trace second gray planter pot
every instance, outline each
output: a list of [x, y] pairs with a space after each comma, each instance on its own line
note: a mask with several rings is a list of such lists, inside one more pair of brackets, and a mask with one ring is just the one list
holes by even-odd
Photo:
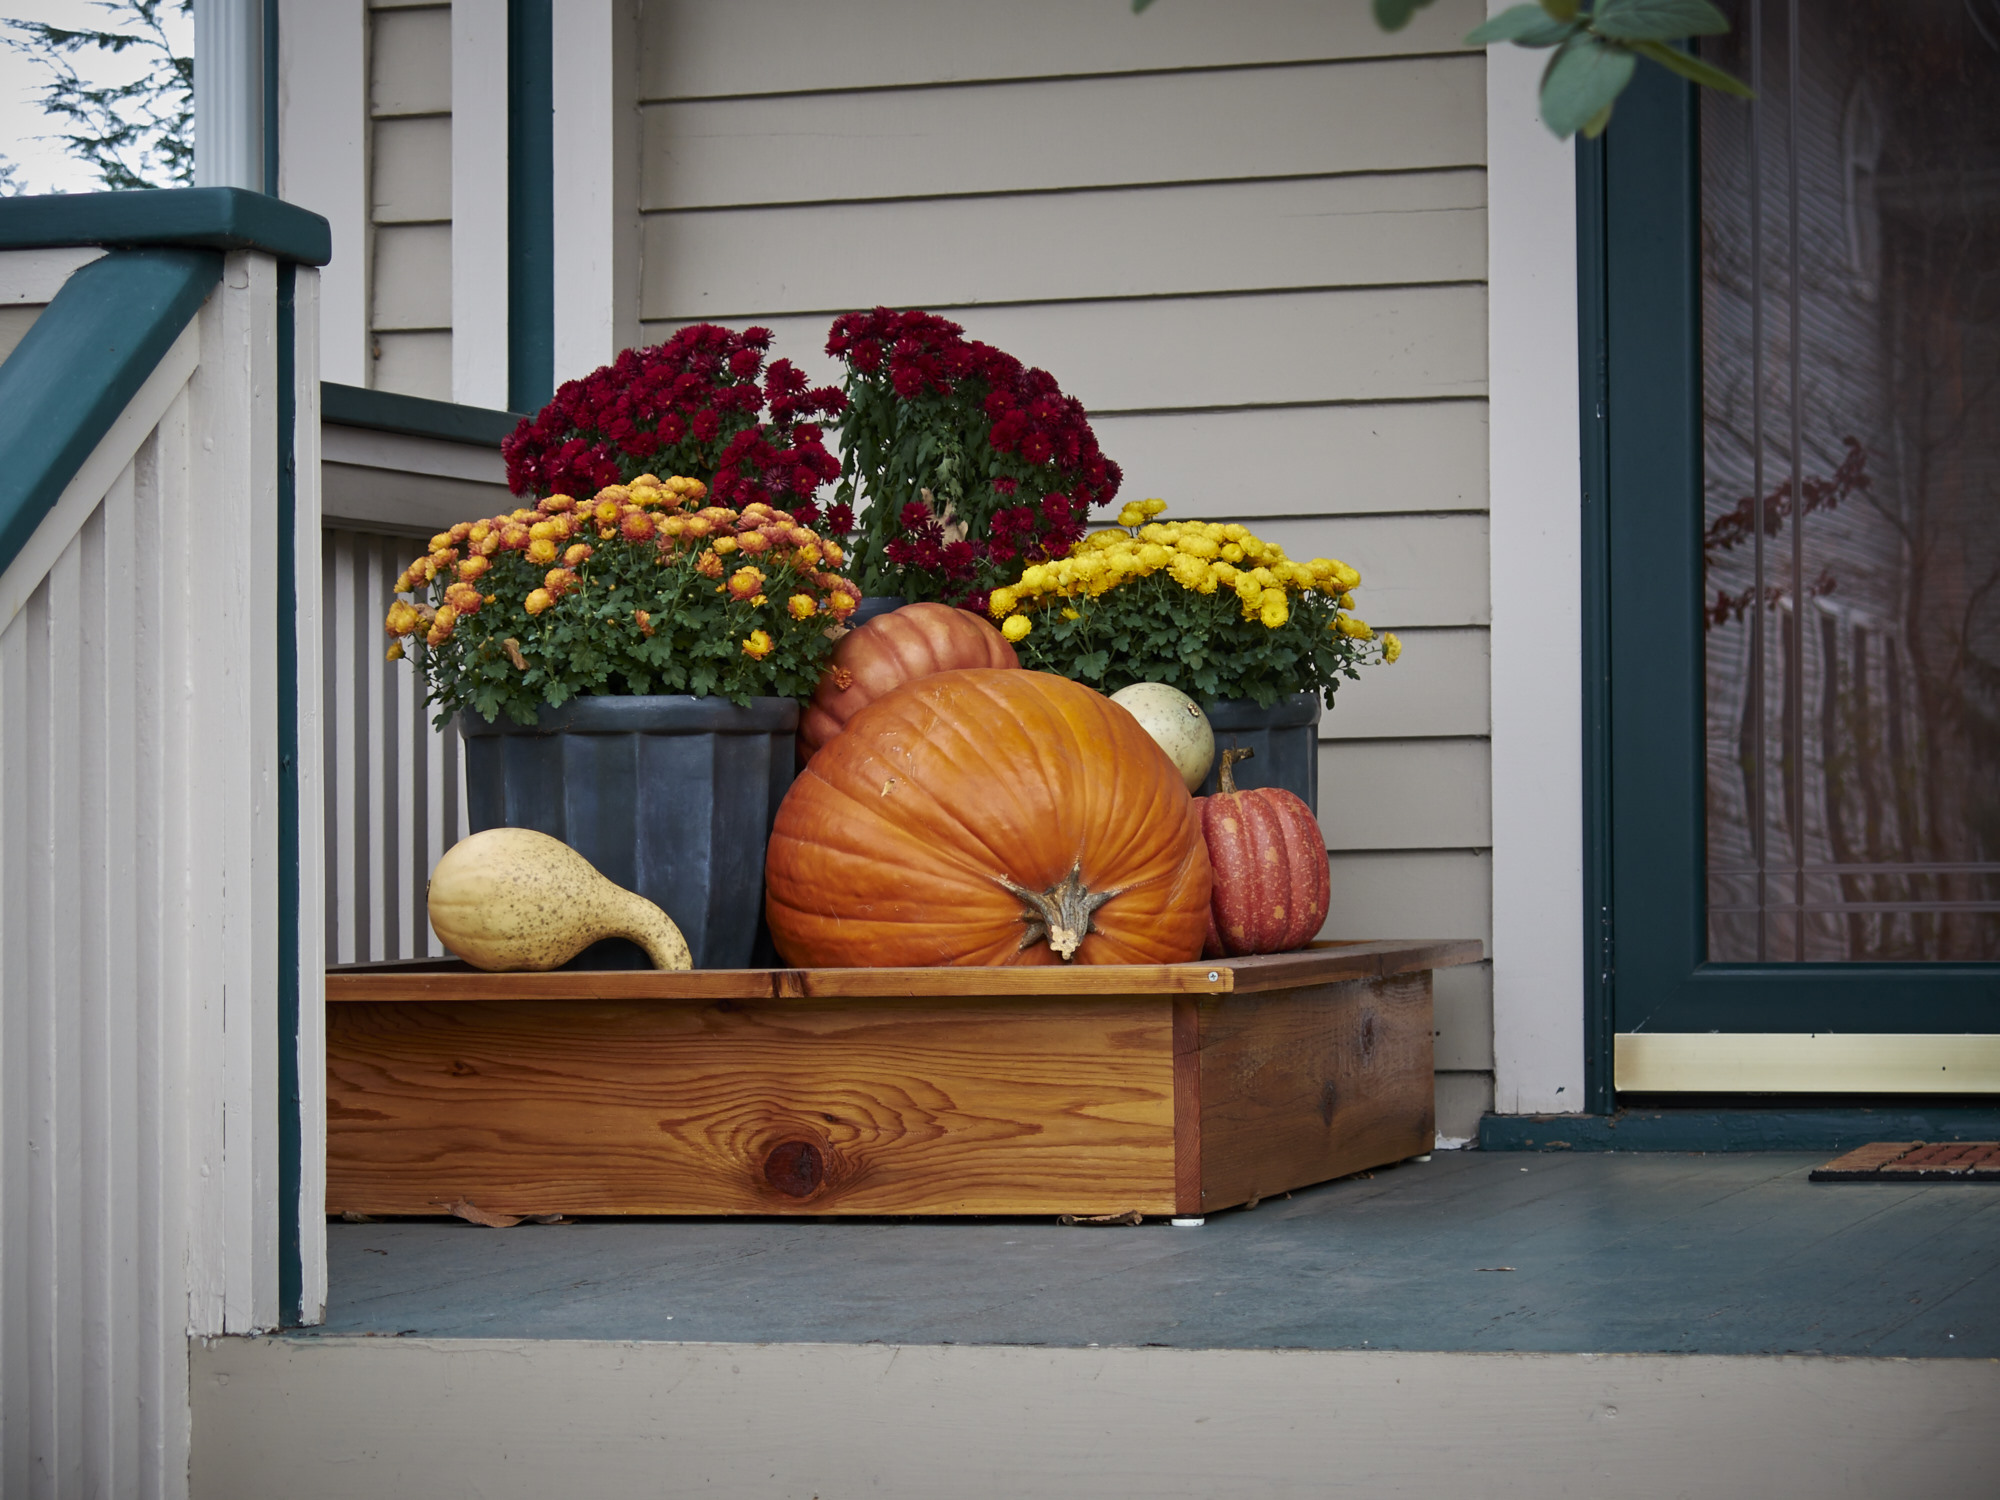
[[[531, 828], [563, 840], [612, 881], [661, 906], [683, 931], [697, 968], [740, 968], [752, 965], [761, 926], [765, 848], [778, 806], [793, 779], [798, 704], [786, 698], [759, 698], [742, 708], [720, 697], [657, 696], [579, 698], [542, 712], [533, 728], [462, 712], [457, 723], [466, 741], [468, 804], [473, 832], [503, 826]], [[633, 944], [611, 939], [588, 950], [573, 967], [645, 968], [645, 955]]]
[[1305, 692], [1282, 699], [1267, 709], [1250, 700], [1224, 700], [1204, 705], [1216, 741], [1216, 765], [1198, 795], [1213, 795], [1217, 790], [1222, 751], [1233, 748], [1250, 748], [1256, 753], [1249, 759], [1235, 763], [1233, 775], [1238, 790], [1279, 786], [1300, 796], [1317, 815], [1317, 728], [1321, 708], [1317, 693]]

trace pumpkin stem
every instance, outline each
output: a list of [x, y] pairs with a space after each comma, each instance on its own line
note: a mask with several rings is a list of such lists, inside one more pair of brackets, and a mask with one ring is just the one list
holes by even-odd
[[1122, 887], [1099, 893], [1090, 892], [1081, 880], [1080, 858], [1061, 882], [1038, 894], [1003, 876], [994, 876], [995, 881], [1023, 903], [1026, 929], [1017, 951], [1025, 951], [1038, 941], [1046, 941], [1065, 963], [1071, 961], [1086, 936], [1094, 929], [1094, 912], [1125, 891]]
[[1234, 795], [1237, 791], [1233, 771], [1234, 764], [1238, 761], [1253, 758], [1255, 753], [1254, 748], [1233, 748], [1225, 750], [1222, 754], [1219, 776], [1219, 794]]

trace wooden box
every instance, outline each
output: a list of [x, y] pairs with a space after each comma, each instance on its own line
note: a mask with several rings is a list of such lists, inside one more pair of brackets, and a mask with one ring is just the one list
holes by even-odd
[[1290, 955], [1162, 967], [786, 970], [491, 975], [451, 966], [332, 971], [328, 976], [328, 1210], [423, 1216], [458, 1198], [491, 1212], [680, 1215], [1140, 1214], [1194, 1216], [1428, 1151], [1433, 1143], [1431, 969], [1479, 958], [1478, 942], [1381, 942], [1321, 946]]

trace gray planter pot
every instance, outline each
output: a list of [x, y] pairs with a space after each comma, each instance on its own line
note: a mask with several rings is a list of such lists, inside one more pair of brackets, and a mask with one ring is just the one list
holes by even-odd
[[902, 608], [907, 601], [901, 596], [865, 596], [847, 622], [852, 627], [857, 627], [876, 617]]
[[1216, 739], [1217, 761], [1199, 795], [1212, 795], [1217, 791], [1222, 750], [1245, 747], [1256, 752], [1250, 759], [1235, 763], [1234, 778], [1238, 790], [1279, 786], [1301, 797], [1317, 815], [1318, 760], [1316, 736], [1321, 704], [1316, 693], [1304, 691], [1264, 708], [1249, 700], [1224, 700], [1203, 705]]
[[[541, 712], [534, 728], [462, 712], [457, 722], [466, 742], [469, 814], [473, 831], [502, 826], [531, 828], [565, 841], [615, 884], [638, 892], [664, 909], [686, 936], [696, 968], [748, 968], [759, 957], [765, 849], [777, 809], [793, 778], [798, 704], [784, 698], [760, 698], [741, 708], [719, 697], [660, 696], [580, 698]], [[647, 960], [637, 945], [618, 939], [597, 944], [571, 964], [579, 968], [646, 968]]]

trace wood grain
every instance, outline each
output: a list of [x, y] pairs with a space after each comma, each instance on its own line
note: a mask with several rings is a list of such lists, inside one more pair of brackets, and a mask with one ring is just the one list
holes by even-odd
[[487, 1211], [589, 1214], [895, 1214], [1172, 1212], [1176, 1185], [1171, 1000], [1066, 998], [934, 1001], [870, 999], [829, 1007], [801, 998], [673, 1004], [509, 1001], [337, 1006], [329, 1010], [329, 1212], [436, 1213], [435, 1200], [464, 1197]]
[[1419, 972], [1196, 1002], [1200, 1010], [1200, 1122], [1203, 1214], [1429, 1151], [1434, 1143], [1430, 974]]

